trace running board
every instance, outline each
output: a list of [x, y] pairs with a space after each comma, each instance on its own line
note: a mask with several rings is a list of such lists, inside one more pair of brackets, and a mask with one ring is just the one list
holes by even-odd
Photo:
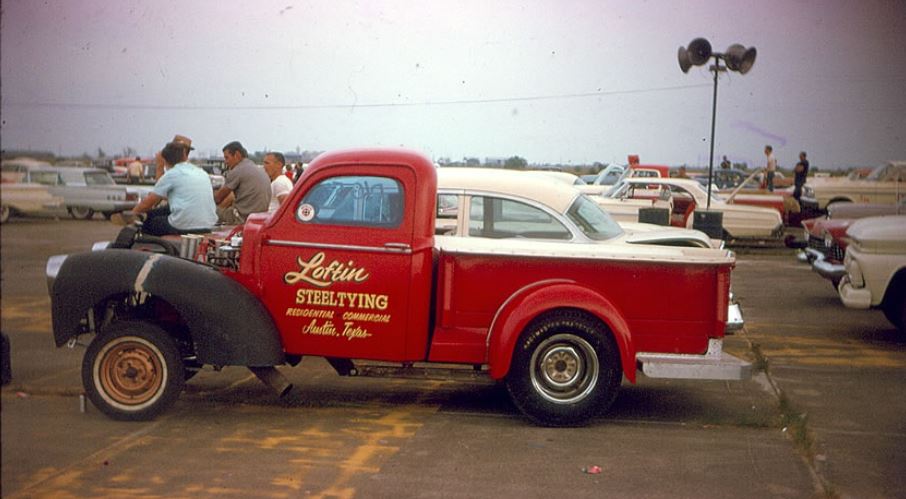
[[653, 353], [637, 353], [636, 357], [639, 368], [645, 376], [652, 378], [689, 379], [720, 380], [746, 380], [752, 377], [752, 364], [722, 351], [722, 339], [710, 339], [708, 351], [705, 355], [685, 354]]

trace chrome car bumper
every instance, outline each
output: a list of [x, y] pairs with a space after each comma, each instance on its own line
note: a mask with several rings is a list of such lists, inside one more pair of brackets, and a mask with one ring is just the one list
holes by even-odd
[[725, 330], [725, 334], [733, 334], [742, 329], [745, 324], [743, 316], [739, 304], [735, 303], [731, 303], [728, 308], [728, 317]]
[[652, 378], [690, 379], [731, 380], [745, 380], [751, 378], [753, 364], [722, 351], [722, 339], [710, 339], [708, 350], [704, 355], [657, 353], [638, 353], [636, 356], [639, 369], [645, 375]]
[[822, 256], [820, 258], [816, 258], [812, 263], [812, 269], [821, 276], [832, 281], [837, 281], [843, 278], [846, 274], [846, 270], [844, 264], [836, 264], [829, 262]]

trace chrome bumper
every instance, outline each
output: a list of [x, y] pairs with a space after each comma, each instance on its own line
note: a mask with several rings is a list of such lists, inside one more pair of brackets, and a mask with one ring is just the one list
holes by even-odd
[[731, 303], [728, 308], [728, 317], [725, 330], [725, 334], [733, 334], [742, 329], [745, 324], [743, 316], [739, 304], [735, 303]]
[[829, 262], [823, 258], [817, 259], [812, 262], [812, 269], [821, 276], [832, 281], [837, 281], [846, 275], [846, 270], [844, 264], [834, 264]]
[[688, 379], [728, 380], [745, 380], [752, 377], [752, 364], [722, 351], [722, 339], [710, 339], [708, 350], [704, 355], [684, 354], [652, 353], [637, 353], [636, 357], [639, 370], [648, 377], [653, 378]]

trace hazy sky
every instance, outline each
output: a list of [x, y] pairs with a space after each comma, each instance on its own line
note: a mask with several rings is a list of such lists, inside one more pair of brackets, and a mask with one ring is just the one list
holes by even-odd
[[57, 154], [118, 153], [128, 146], [146, 155], [158, 149], [177, 132], [193, 138], [199, 155], [219, 155], [222, 145], [238, 139], [250, 150], [321, 150], [367, 146], [406, 146], [438, 158], [522, 156], [532, 163], [625, 162], [627, 154], [640, 154], [642, 162], [708, 164], [713, 74], [701, 66], [684, 75], [677, 65], [677, 49], [699, 35], [709, 39], [717, 52], [734, 43], [757, 47], [758, 57], [751, 73], [721, 75], [718, 92], [716, 154], [759, 165], [764, 144], [774, 144], [781, 166], [790, 167], [804, 148], [816, 166], [874, 165], [888, 159], [906, 159], [906, 2], [900, 0], [560, 1], [342, 1], [3, 0], [0, 30], [3, 149], [47, 149]]

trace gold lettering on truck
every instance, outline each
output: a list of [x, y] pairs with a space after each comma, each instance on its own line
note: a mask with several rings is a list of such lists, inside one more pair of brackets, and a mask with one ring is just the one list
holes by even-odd
[[305, 261], [300, 257], [296, 257], [300, 270], [297, 272], [287, 272], [284, 276], [285, 284], [293, 284], [302, 281], [321, 288], [327, 287], [337, 282], [363, 282], [370, 277], [365, 268], [355, 267], [354, 261], [350, 260], [345, 264], [334, 260], [325, 266], [323, 263], [326, 257], [323, 251], [312, 256], [310, 260]]

